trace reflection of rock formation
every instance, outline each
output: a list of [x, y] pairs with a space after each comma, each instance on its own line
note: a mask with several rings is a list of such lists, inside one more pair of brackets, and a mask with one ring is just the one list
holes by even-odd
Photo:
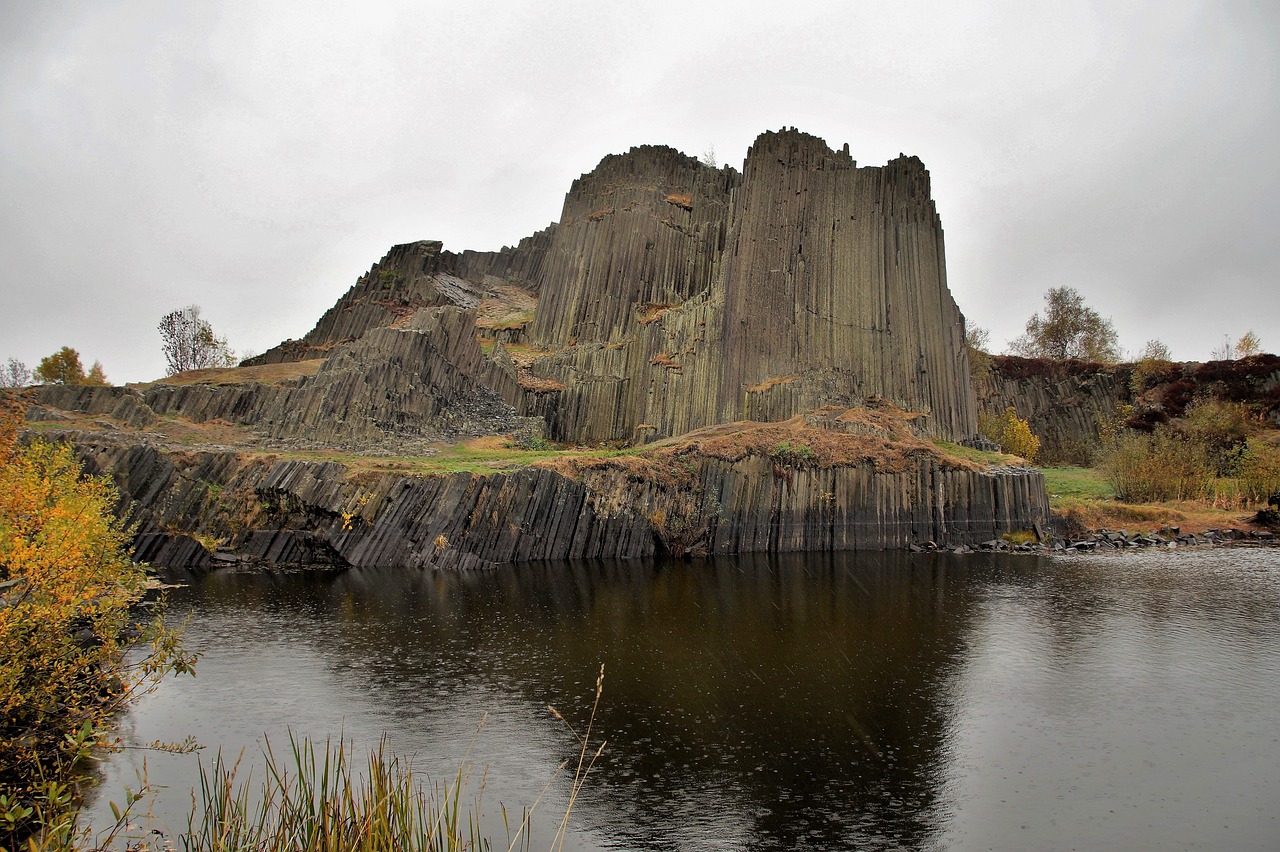
[[[346, 660], [358, 665], [368, 692], [393, 713], [406, 702], [405, 683], [481, 683], [503, 695], [518, 694], [535, 711], [550, 703], [582, 730], [598, 665], [606, 664], [604, 698], [595, 730], [610, 743], [582, 801], [589, 824], [626, 848], [676, 848], [692, 836], [707, 837], [719, 815], [742, 837], [742, 848], [862, 848], [864, 825], [898, 833], [897, 843], [911, 849], [926, 845], [944, 757], [945, 697], [953, 662], [971, 622], [973, 597], [964, 578], [953, 583], [947, 556], [843, 555], [717, 559], [686, 566], [631, 562], [530, 566], [422, 581], [402, 572], [349, 572], [307, 590], [308, 609], [328, 607], [334, 620], [331, 652], [337, 674], [347, 676]], [[219, 584], [258, 585], [274, 581], [231, 575]]]

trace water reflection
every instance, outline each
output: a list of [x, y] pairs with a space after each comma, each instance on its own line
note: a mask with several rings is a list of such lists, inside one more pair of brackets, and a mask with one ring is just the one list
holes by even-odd
[[[1258, 801], [1276, 795], [1280, 572], [1269, 553], [1131, 554], [1125, 560], [866, 554], [755, 556], [687, 563], [547, 563], [465, 575], [358, 569], [335, 575], [220, 572], [191, 578], [173, 608], [191, 613], [190, 642], [207, 652], [196, 681], [175, 681], [139, 708], [129, 720], [139, 740], [187, 736], [234, 750], [285, 728], [322, 737], [339, 731], [366, 744], [388, 731], [393, 744], [438, 776], [449, 773], [465, 751], [482, 714], [491, 715], [474, 756], [489, 767], [489, 808], [533, 801], [575, 741], [544, 707], [552, 703], [581, 730], [600, 663], [607, 665], [605, 697], [596, 725], [610, 743], [577, 812], [572, 848], [693, 849], [1003, 848], [1090, 845], [1161, 848], [1161, 842], [1202, 836], [1245, 849], [1275, 826]], [[155, 764], [149, 769], [177, 789], [190, 785], [191, 757]], [[1203, 792], [1205, 766], [1214, 767], [1229, 793]], [[1208, 815], [1228, 814], [1235, 827], [1209, 831]], [[563, 807], [565, 784], [556, 783], [547, 812]], [[127, 761], [120, 761], [112, 780], [128, 775]]]

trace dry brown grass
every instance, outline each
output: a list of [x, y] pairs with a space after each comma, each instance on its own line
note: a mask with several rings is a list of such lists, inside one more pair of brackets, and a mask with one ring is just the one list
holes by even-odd
[[670, 353], [662, 352], [654, 356], [650, 361], [650, 365], [661, 366], [673, 370], [681, 370], [681, 365]]
[[673, 193], [667, 195], [665, 199], [668, 203], [672, 204], [688, 211], [692, 210], [693, 199], [691, 194], [681, 194]]
[[566, 388], [564, 383], [554, 379], [535, 376], [523, 368], [519, 368], [518, 383], [521, 388], [537, 393], [548, 393], [562, 391]]
[[190, 371], [167, 377], [154, 382], [128, 385], [134, 388], [145, 388], [155, 384], [187, 385], [198, 384], [233, 385], [254, 382], [266, 384], [274, 384], [316, 374], [324, 359], [309, 360], [243, 367], [223, 368], [212, 368]]
[[590, 221], [599, 221], [605, 217], [615, 213], [615, 208], [611, 206], [591, 212], [588, 217]]
[[533, 318], [537, 304], [537, 298], [535, 294], [516, 286], [507, 284], [499, 284], [491, 287], [477, 309], [476, 327], [481, 329], [504, 330], [518, 328], [528, 324]]
[[668, 312], [674, 310], [679, 310], [680, 305], [668, 303], [645, 303], [636, 307], [636, 320], [642, 325], [648, 325], [660, 319]]
[[539, 358], [549, 354], [545, 351], [536, 349], [525, 344], [501, 343], [511, 361], [519, 367], [528, 367]]
[[1203, 501], [1191, 501], [1156, 504], [1134, 504], [1112, 501], [1067, 500], [1053, 512], [1066, 523], [1069, 530], [1074, 533], [1104, 529], [1112, 530], [1125, 529], [1155, 530], [1166, 525], [1178, 526], [1182, 532], [1202, 532], [1206, 530], [1227, 528], [1246, 529], [1251, 527], [1252, 514], [1243, 514], [1237, 510], [1217, 508]]
[[913, 434], [909, 423], [917, 415], [890, 408], [879, 410], [830, 408], [777, 423], [742, 421], [703, 428], [678, 437], [659, 441], [642, 450], [618, 455], [565, 457], [545, 460], [536, 464], [579, 479], [586, 470], [615, 469], [638, 481], [656, 482], [666, 487], [690, 487], [698, 459], [710, 458], [735, 464], [752, 456], [767, 458], [783, 466], [796, 464], [825, 468], [870, 464], [878, 471], [889, 473], [904, 472], [926, 458], [947, 469], [982, 470], [984, 465], [952, 455]]
[[793, 374], [787, 376], [770, 378], [756, 384], [747, 387], [745, 390], [750, 393], [757, 393], [766, 391], [778, 385], [785, 384], [789, 384], [799, 378], [799, 374]]

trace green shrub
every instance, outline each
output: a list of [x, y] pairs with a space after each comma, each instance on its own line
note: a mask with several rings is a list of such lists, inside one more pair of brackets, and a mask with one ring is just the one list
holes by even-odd
[[770, 449], [769, 454], [772, 459], [782, 465], [794, 467], [803, 467], [815, 465], [818, 461], [817, 453], [808, 445], [801, 443], [793, 444], [785, 440], [775, 445]]
[[1147, 391], [1161, 384], [1175, 381], [1180, 375], [1180, 369], [1169, 360], [1161, 358], [1144, 358], [1135, 364], [1130, 377], [1130, 390], [1135, 398]]
[[1219, 475], [1230, 475], [1235, 468], [1249, 436], [1261, 428], [1260, 421], [1250, 412], [1245, 404], [1214, 399], [1202, 399], [1194, 402], [1186, 410], [1182, 418], [1172, 423], [1171, 427], [1202, 448], [1211, 467]]

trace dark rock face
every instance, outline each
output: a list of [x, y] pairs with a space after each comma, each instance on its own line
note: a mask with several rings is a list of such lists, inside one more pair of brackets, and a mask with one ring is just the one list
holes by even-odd
[[1041, 440], [1041, 459], [1046, 462], [1088, 463], [1090, 448], [1097, 445], [1103, 424], [1110, 422], [1147, 431], [1171, 419], [1182, 416], [1195, 399], [1214, 399], [1242, 403], [1254, 413], [1280, 425], [1280, 356], [1264, 354], [1232, 361], [1160, 364], [1143, 375], [1135, 364], [1097, 364], [1074, 360], [1060, 361], [1003, 356], [994, 357], [991, 371], [974, 379], [976, 394], [981, 411], [997, 415], [1011, 405]]
[[[965, 547], [1048, 522], [1042, 475], [1029, 469], [982, 472], [947, 467], [925, 458], [898, 472], [884, 472], [867, 463], [820, 469], [788, 468], [756, 455], [733, 462], [697, 455], [683, 457], [693, 486], [682, 487], [620, 467], [601, 465], [572, 476], [551, 469], [525, 469], [506, 474], [457, 474], [427, 477], [352, 473], [340, 464], [276, 460], [226, 452], [171, 454], [149, 447], [81, 443], [78, 449], [89, 473], [112, 476], [121, 490], [120, 515], [138, 528], [137, 556], [164, 564], [197, 566], [239, 561], [281, 564], [380, 565], [467, 568], [541, 559], [651, 556], [658, 552], [717, 554], [853, 549], [902, 549], [919, 542]], [[189, 536], [168, 533], [177, 528], [223, 543], [212, 555]]]
[[[120, 514], [138, 527], [138, 554], [163, 563], [204, 564], [243, 560], [283, 563], [473, 567], [523, 560], [692, 553], [970, 546], [1048, 522], [1043, 477], [1029, 470], [981, 471], [947, 459], [919, 436], [964, 439], [975, 435], [977, 409], [963, 343], [965, 323], [947, 289], [942, 232], [923, 164], [908, 156], [868, 169], [814, 137], [790, 129], [759, 136], [740, 172], [713, 168], [666, 147], [644, 147], [606, 158], [567, 193], [561, 221], [502, 251], [452, 253], [431, 240], [395, 246], [348, 290], [305, 337], [275, 346], [223, 383], [200, 376], [131, 389], [43, 388], [31, 417], [59, 418], [59, 411], [98, 415], [147, 432], [106, 440], [85, 432], [76, 439], [89, 471], [113, 476], [121, 488]], [[858, 406], [911, 411], [887, 452], [813, 460], [757, 447], [734, 455], [681, 450], [679, 475], [668, 480], [612, 464], [440, 476], [355, 473], [340, 464], [280, 460], [261, 449], [334, 448], [363, 453], [430, 454], [429, 442], [477, 435], [542, 435], [564, 442], [639, 444], [741, 421], [779, 422], [826, 407], [840, 411]], [[183, 452], [145, 443], [155, 423], [175, 421], [252, 429], [258, 452]], [[875, 430], [855, 417], [837, 428]], [[211, 555], [202, 543], [223, 542]]]
[[710, 168], [667, 148], [641, 148], [607, 159], [570, 189], [543, 273], [540, 302], [529, 340], [549, 352], [528, 367], [531, 374], [556, 385], [503, 393], [520, 411], [546, 418], [551, 436], [567, 441], [637, 441], [676, 435], [714, 423], [744, 419], [779, 420], [826, 404], [855, 405], [874, 395], [931, 416], [924, 427], [932, 435], [962, 439], [975, 433], [976, 416], [963, 341], [963, 320], [946, 287], [942, 232], [929, 192], [928, 173], [916, 158], [901, 158], [883, 168], [858, 168], [846, 152], [833, 152], [817, 138], [788, 130], [761, 135], [747, 156], [744, 173]]
[[1040, 459], [1045, 463], [1065, 462], [1087, 465], [1091, 448], [1097, 445], [1104, 424], [1115, 419], [1122, 406], [1131, 401], [1129, 365], [1105, 365], [1080, 362], [1042, 362], [1031, 359], [997, 356], [989, 374], [975, 379], [975, 388], [980, 407], [985, 413], [998, 415], [1011, 405], [1041, 441]]
[[888, 399], [905, 409], [930, 412], [929, 432], [954, 439], [967, 437], [975, 431], [975, 406], [967, 389], [967, 357], [962, 346], [964, 321], [947, 289], [941, 225], [930, 196], [929, 174], [918, 159], [903, 157], [879, 168], [858, 168], [846, 152], [834, 153], [816, 138], [794, 132], [762, 134], [748, 154], [724, 266], [724, 360], [719, 387], [723, 412], [769, 421], [826, 404], [854, 405], [873, 395]]

